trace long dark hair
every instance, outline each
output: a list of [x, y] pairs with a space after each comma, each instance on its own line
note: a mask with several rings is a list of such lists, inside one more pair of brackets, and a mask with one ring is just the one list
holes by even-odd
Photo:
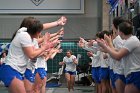
[[[26, 27], [27, 28], [27, 32], [31, 35], [35, 35], [37, 32], [41, 32], [43, 29], [43, 25], [40, 21], [33, 17], [28, 17], [24, 18], [19, 28]], [[13, 35], [11, 41], [13, 40], [17, 32], [17, 30]]]
[[119, 24], [119, 31], [124, 33], [124, 35], [128, 35], [133, 34], [133, 27], [131, 23], [126, 21], [127, 22], [121, 22], [123, 23]]
[[125, 21], [126, 20], [122, 17], [117, 17], [113, 19], [113, 23], [115, 28], [118, 29], [119, 24]]

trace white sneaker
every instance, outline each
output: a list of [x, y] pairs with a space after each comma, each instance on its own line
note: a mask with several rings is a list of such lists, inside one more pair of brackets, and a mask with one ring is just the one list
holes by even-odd
[[95, 86], [95, 83], [93, 81], [92, 84], [89, 86]]

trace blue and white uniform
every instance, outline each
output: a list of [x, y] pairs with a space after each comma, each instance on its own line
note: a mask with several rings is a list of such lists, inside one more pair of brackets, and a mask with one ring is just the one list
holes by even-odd
[[[29, 61], [28, 61], [26, 70], [24, 74], [24, 77], [31, 82], [34, 83], [35, 77], [35, 73], [34, 75], [35, 69], [35, 64], [37, 60], [37, 58], [33, 58], [35, 59], [29, 59]], [[33, 41], [34, 48], [37, 49], [39, 48], [38, 44], [37, 39], [34, 38]]]
[[98, 52], [94, 53], [92, 61], [92, 77], [95, 81], [97, 83], [101, 83], [100, 78], [100, 68], [101, 64], [100, 61], [101, 51], [96, 51]]
[[95, 81], [96, 83], [100, 83], [101, 82], [100, 79], [100, 64], [101, 66], [100, 60], [101, 52], [98, 50], [100, 50], [98, 45], [96, 41], [94, 43], [93, 41], [93, 46], [89, 47], [88, 46], [88, 45], [85, 41], [85, 44], [83, 48], [84, 49], [88, 51], [90, 51], [94, 53], [93, 57], [91, 57], [92, 61], [92, 77]]
[[44, 79], [47, 75], [47, 63], [44, 57], [42, 56], [40, 57], [38, 57], [37, 60], [36, 65], [35, 74], [38, 73], [39, 74], [41, 79]]
[[[124, 68], [123, 65], [123, 60], [124, 62], [123, 58], [119, 61], [118, 61], [114, 59], [113, 62], [114, 66], [113, 71], [115, 75], [114, 83], [117, 79], [118, 79], [122, 80], [125, 84]], [[121, 48], [122, 48], [123, 44], [125, 41], [124, 39], [123, 41], [119, 35], [113, 40], [114, 47], [118, 50]]]
[[132, 36], [128, 38], [124, 43], [123, 48], [127, 49], [129, 52], [124, 58], [123, 66], [125, 67], [124, 71], [126, 79], [126, 84], [134, 84], [139, 90], [140, 88], [140, 77], [139, 79], [140, 75], [140, 43], [139, 39], [135, 36]]
[[7, 64], [3, 65], [0, 71], [0, 79], [4, 82], [5, 86], [7, 86], [8, 87], [11, 83], [12, 81], [15, 77], [19, 79], [19, 80], [23, 80], [23, 76], [22, 76], [25, 72], [29, 58], [26, 56], [23, 50], [23, 47], [32, 47], [33, 45], [33, 44], [32, 40], [30, 36], [26, 31], [27, 31], [27, 28], [22, 27], [24, 28], [19, 29], [16, 34], [16, 35], [12, 41], [9, 49], [8, 54], [5, 61], [6, 63]]
[[108, 56], [109, 64], [108, 62], [109, 68], [109, 77], [111, 81], [111, 84], [113, 88], [117, 88], [115, 86], [115, 74], [113, 70], [114, 66], [114, 61], [113, 63], [114, 59], [108, 54]]
[[109, 61], [107, 57], [105, 60], [103, 56], [106, 54], [103, 52], [101, 52], [100, 57], [100, 61], [99, 59], [100, 65], [100, 71], [99, 69], [100, 77], [100, 81], [103, 80], [109, 80], [109, 69], [108, 65]]
[[77, 58], [75, 57], [77, 56], [72, 55], [69, 57], [65, 56], [63, 59], [63, 63], [64, 61], [66, 65], [65, 72], [65, 73], [69, 73], [71, 75], [76, 75], [76, 64], [72, 61]]

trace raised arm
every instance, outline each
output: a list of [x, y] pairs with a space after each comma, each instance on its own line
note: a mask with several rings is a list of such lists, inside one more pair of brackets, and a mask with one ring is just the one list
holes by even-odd
[[98, 44], [102, 47], [103, 50], [110, 54], [111, 57], [117, 60], [119, 60], [129, 53], [129, 51], [125, 48], [121, 48], [121, 49], [117, 51], [108, 46], [101, 40], [97, 40]]
[[43, 30], [46, 30], [53, 27], [61, 25], [59, 26], [61, 26], [65, 25], [67, 21], [67, 18], [64, 16], [61, 17], [61, 18], [56, 21], [49, 23], [44, 23], [43, 26]]
[[60, 43], [59, 40], [51, 42], [49, 41], [50, 39], [49, 33], [45, 35], [47, 36], [44, 37], [44, 42], [41, 48], [37, 49], [34, 48], [34, 46], [28, 46], [24, 47], [23, 45], [23, 50], [27, 56], [31, 59], [32, 59], [38, 56], [43, 52], [46, 50], [51, 48], [58, 43]]

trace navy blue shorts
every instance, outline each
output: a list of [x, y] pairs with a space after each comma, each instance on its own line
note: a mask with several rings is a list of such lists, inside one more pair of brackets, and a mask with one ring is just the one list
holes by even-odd
[[10, 66], [8, 65], [2, 65], [1, 69], [0, 70], [0, 78], [4, 83], [6, 87], [9, 87], [12, 81], [15, 77], [20, 80], [23, 80], [24, 79], [22, 74], [17, 71]]
[[116, 77], [112, 69], [109, 70], [109, 75], [111, 82], [112, 87], [115, 88], [116, 88], [115, 83]]
[[96, 84], [97, 82], [97, 84], [101, 83], [100, 79], [100, 75], [99, 70], [100, 72], [100, 67], [92, 67], [92, 77], [94, 80]]
[[126, 77], [126, 85], [129, 84], [134, 84], [134, 86], [140, 90], [140, 72], [132, 72], [131, 74]]
[[5, 63], [4, 63], [0, 65], [1, 68], [3, 64], [4, 66], [5, 64]]
[[46, 72], [45, 68], [38, 68], [36, 69], [35, 70], [35, 74], [38, 73], [39, 74], [41, 79], [43, 79], [47, 76], [47, 72]]
[[100, 76], [100, 81], [103, 80], [109, 80], [109, 68], [100, 68], [99, 72]]
[[26, 70], [24, 74], [24, 77], [31, 82], [34, 83], [35, 79], [35, 75], [34, 72], [33, 74], [31, 70], [27, 69]]
[[116, 74], [115, 75], [115, 83], [116, 81], [116, 80], [120, 79], [125, 85], [126, 83], [126, 79], [124, 75]]
[[65, 70], [64, 72], [69, 74], [72, 75], [76, 75], [76, 71], [73, 71], [75, 72]]

